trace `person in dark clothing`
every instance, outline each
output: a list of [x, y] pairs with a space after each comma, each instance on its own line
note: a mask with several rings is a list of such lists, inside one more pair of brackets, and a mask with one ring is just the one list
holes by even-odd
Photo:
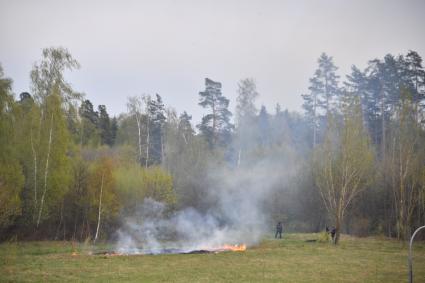
[[283, 228], [281, 221], [280, 223], [279, 221], [276, 227], [276, 229], [275, 238], [277, 238], [278, 234], [280, 239], [282, 238], [282, 234]]
[[335, 241], [336, 228], [334, 227], [333, 226], [330, 232], [332, 238], [332, 242], [336, 242]]

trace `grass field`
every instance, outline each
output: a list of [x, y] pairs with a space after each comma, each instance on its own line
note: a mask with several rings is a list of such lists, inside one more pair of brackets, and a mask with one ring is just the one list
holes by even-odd
[[[283, 240], [265, 239], [259, 246], [248, 248], [247, 252], [226, 252], [215, 254], [117, 256], [91, 255], [87, 254], [91, 248], [82, 244], [74, 246], [69, 242], [38, 242], [6, 243], [0, 244], [0, 282], [179, 282], [407, 282], [407, 244], [382, 238], [356, 238], [343, 236], [339, 247], [326, 243], [306, 242], [306, 240], [319, 238], [318, 234], [287, 234]], [[416, 243], [414, 250], [414, 260], [415, 282], [425, 282], [425, 243]], [[104, 244], [96, 249], [105, 249]], [[76, 255], [72, 255], [73, 251], [77, 251]]]

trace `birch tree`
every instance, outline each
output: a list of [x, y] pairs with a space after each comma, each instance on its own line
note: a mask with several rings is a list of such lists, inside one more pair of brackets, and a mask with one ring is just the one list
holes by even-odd
[[35, 222], [37, 217], [36, 212], [38, 208], [39, 192], [39, 171], [38, 167], [40, 162], [38, 154], [39, 146], [40, 122], [40, 108], [34, 101], [32, 97], [29, 93], [20, 93], [20, 99], [16, 104], [16, 111], [15, 115], [16, 119], [16, 124], [15, 131], [16, 137], [19, 142], [15, 144], [17, 151], [17, 156], [25, 172], [25, 183], [22, 194], [22, 205], [23, 209], [22, 214], [22, 221], [28, 225]]
[[[145, 168], [147, 168], [149, 163], [150, 153], [150, 118], [148, 108], [151, 100], [149, 96], [144, 96], [143, 99], [145, 103], [146, 107], [146, 147], [145, 164]], [[140, 136], [140, 130], [139, 132], [139, 138]]]
[[372, 150], [368, 136], [363, 126], [360, 108], [360, 102], [358, 98], [353, 98], [350, 106], [345, 109], [342, 125], [342, 128], [337, 125], [337, 121], [330, 116], [328, 123], [328, 129], [323, 144], [317, 147], [314, 153], [314, 169], [315, 181], [324, 204], [329, 214], [335, 223], [336, 232], [335, 243], [336, 245], [339, 241], [341, 230], [341, 226], [346, 212], [355, 197], [361, 192], [366, 189], [372, 176], [374, 154]]
[[416, 119], [416, 102], [413, 96], [405, 89], [402, 92], [402, 97], [400, 110], [398, 114], [399, 118], [394, 124], [390, 133], [390, 143], [388, 146], [387, 160], [384, 160], [384, 173], [387, 178], [392, 189], [396, 219], [396, 231], [398, 239], [408, 239], [411, 232], [413, 213], [421, 206], [422, 186], [422, 177], [424, 165], [424, 149], [422, 148], [421, 129]]
[[93, 240], [95, 244], [102, 231], [102, 226], [109, 221], [113, 221], [118, 214], [119, 208], [118, 196], [115, 190], [115, 179], [113, 173], [114, 164], [112, 160], [105, 156], [101, 156], [92, 167], [89, 179], [89, 192], [88, 197], [90, 198], [92, 215], [92, 221], [95, 225], [95, 235]]
[[83, 96], [81, 94], [74, 91], [71, 86], [70, 83], [65, 80], [64, 75], [64, 71], [70, 71], [81, 68], [77, 60], [73, 58], [69, 51], [66, 48], [58, 47], [59, 48], [51, 47], [49, 48], [44, 48], [42, 52], [42, 60], [34, 64], [33, 68], [30, 75], [32, 84], [31, 87], [32, 92], [40, 104], [42, 104], [46, 97], [51, 94], [52, 89], [56, 85], [61, 93], [64, 103], [71, 103], [76, 100], [80, 100]]
[[[31, 80], [31, 89], [35, 100], [40, 109], [39, 114], [39, 118], [34, 120], [40, 123], [30, 128], [31, 156], [34, 161], [32, 166], [26, 170], [34, 172], [34, 198], [36, 215], [34, 218], [37, 228], [42, 219], [46, 196], [50, 181], [53, 190], [59, 189], [52, 183], [56, 183], [55, 177], [61, 175], [66, 168], [64, 167], [54, 167], [53, 172], [50, 171], [51, 163], [66, 164], [67, 157], [65, 153], [68, 141], [68, 133], [63, 110], [76, 101], [81, 99], [82, 95], [74, 91], [69, 82], [65, 81], [64, 72], [68, 70], [70, 71], [80, 68], [79, 63], [75, 60], [67, 49], [61, 47], [57, 48], [52, 47], [43, 49], [42, 54], [42, 59], [34, 64], [30, 74]], [[62, 184], [61, 191], [66, 191], [66, 176], [63, 176], [65, 180]], [[43, 191], [38, 193], [39, 184]], [[40, 175], [44, 176], [41, 179], [36, 177]], [[49, 196], [49, 202], [54, 199]]]
[[66, 153], [69, 145], [69, 134], [66, 125], [66, 120], [61, 107], [62, 102], [58, 87], [54, 87], [53, 91], [50, 95], [46, 97], [46, 104], [45, 113], [43, 117], [40, 139], [39, 153], [44, 158], [40, 161], [42, 165], [42, 183], [38, 208], [36, 225], [38, 228], [43, 218], [49, 217], [50, 213], [61, 201], [68, 188], [70, 177], [67, 173], [68, 172], [69, 160]]
[[[143, 98], [136, 96], [128, 98], [127, 107], [129, 114], [133, 116], [136, 122], [137, 126], [137, 136], [138, 160], [141, 165], [142, 165], [143, 160], [142, 147], [142, 129], [143, 125], [142, 124], [143, 102]], [[148, 146], [146, 149], [146, 160], [148, 160], [149, 152]], [[149, 131], [147, 134], [146, 140], [147, 138], [147, 145], [149, 142]], [[148, 128], [149, 124], [147, 124]], [[148, 120], [147, 123], [149, 123]]]

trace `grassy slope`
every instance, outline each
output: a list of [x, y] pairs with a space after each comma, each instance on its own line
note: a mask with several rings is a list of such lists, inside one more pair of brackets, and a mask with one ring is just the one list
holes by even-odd
[[[245, 252], [229, 252], [217, 254], [140, 256], [90, 256], [81, 244], [78, 248], [79, 254], [75, 256], [71, 255], [73, 250], [70, 242], [48, 242], [10, 243], [0, 245], [0, 282], [12, 281], [27, 282], [53, 281], [62, 282], [66, 281], [77, 282], [114, 282], [118, 281], [133, 282], [282, 282], [407, 282], [407, 245], [393, 240], [373, 238], [360, 238], [343, 237], [340, 245], [336, 247], [326, 243], [305, 242], [306, 239], [314, 239], [319, 236], [313, 234], [289, 234], [282, 240], [266, 239], [260, 246], [250, 248]], [[415, 244], [415, 282], [425, 282], [425, 243]]]

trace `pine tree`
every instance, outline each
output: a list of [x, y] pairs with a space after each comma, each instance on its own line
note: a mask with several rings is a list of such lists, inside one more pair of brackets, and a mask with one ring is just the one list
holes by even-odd
[[102, 145], [107, 145], [111, 146], [112, 144], [111, 129], [111, 122], [108, 114], [105, 105], [99, 105], [98, 108], [98, 128], [100, 135], [100, 140]]
[[111, 121], [111, 128], [110, 126], [111, 132], [111, 146], [115, 145], [117, 136], [118, 128], [118, 121], [116, 117], [113, 117]]
[[194, 135], [194, 130], [192, 127], [191, 121], [193, 116], [189, 115], [185, 110], [179, 117], [178, 132], [181, 133], [186, 143], [188, 142], [188, 137]]
[[256, 115], [258, 111], [255, 105], [255, 101], [259, 94], [257, 91], [255, 81], [251, 78], [241, 80], [238, 84], [238, 93], [236, 109], [236, 123], [237, 125], [236, 130], [235, 145], [237, 149], [237, 166], [240, 166], [242, 160], [249, 150], [254, 146], [253, 142], [255, 139], [255, 133], [252, 126], [255, 122]]
[[[363, 115], [363, 120], [367, 128], [372, 132], [377, 110], [376, 104], [373, 98], [373, 92], [370, 91], [370, 82], [365, 72], [363, 72], [353, 65], [351, 69], [351, 74], [347, 75], [347, 80], [348, 81], [344, 82], [345, 88], [344, 93], [350, 93], [360, 98], [362, 115]], [[341, 102], [347, 104], [343, 100], [344, 98], [342, 93], [341, 95]], [[348, 102], [351, 100], [348, 98]]]
[[251, 78], [247, 78], [242, 80], [238, 83], [238, 93], [236, 111], [236, 115], [238, 126], [246, 122], [252, 122], [252, 120], [255, 116], [258, 110], [255, 105], [255, 101], [259, 94], [257, 91], [256, 86], [255, 80]]
[[269, 145], [271, 141], [270, 138], [270, 122], [269, 115], [265, 106], [263, 105], [262, 104], [258, 118], [258, 132], [259, 136], [258, 138], [260, 145], [265, 146]]
[[89, 145], [96, 146], [100, 143], [99, 130], [98, 132], [99, 119], [98, 112], [94, 111], [93, 104], [88, 100], [84, 100], [81, 105], [79, 109], [79, 114], [81, 118], [80, 143], [82, 145]]
[[155, 99], [150, 99], [148, 103], [148, 114], [150, 121], [149, 125], [150, 139], [150, 159], [149, 164], [160, 164], [163, 158], [164, 149], [163, 132], [164, 125], [166, 120], [165, 113], [165, 108], [160, 95], [156, 93]]
[[230, 140], [230, 136], [233, 126], [230, 122], [230, 118], [233, 114], [228, 110], [229, 100], [221, 94], [221, 89], [222, 85], [218, 82], [215, 82], [207, 78], [205, 80], [205, 91], [199, 92], [200, 98], [199, 106], [210, 110], [210, 113], [204, 116], [201, 123], [197, 126], [211, 147], [224, 144]]
[[392, 115], [399, 105], [400, 97], [400, 88], [402, 84], [400, 69], [400, 63], [391, 55], [389, 54], [385, 56], [383, 61], [376, 59], [369, 61], [368, 69], [366, 69], [369, 82], [368, 88], [371, 94], [371, 109], [378, 110], [373, 114], [373, 118], [376, 122], [373, 132], [375, 143], [381, 145], [381, 158], [385, 159], [385, 149], [387, 142], [387, 126]]
[[330, 112], [335, 107], [335, 103], [334, 99], [338, 97], [339, 91], [338, 80], [339, 76], [335, 73], [337, 69], [333, 62], [333, 58], [328, 56], [323, 52], [318, 60], [319, 67], [316, 71], [314, 77], [315, 85], [312, 84], [312, 90], [318, 92], [319, 96], [318, 102], [318, 106], [324, 110], [327, 116]]
[[68, 129], [72, 138], [74, 144], [78, 144], [80, 143], [81, 131], [80, 118], [79, 120], [78, 110], [74, 105], [70, 105], [66, 111], [67, 123]]
[[410, 50], [404, 59], [404, 83], [405, 87], [409, 88], [410, 92], [411, 92], [413, 97], [413, 101], [415, 105], [417, 115], [416, 120], [419, 120], [419, 113], [424, 107], [423, 103], [425, 99], [425, 71], [422, 65], [422, 59], [418, 53], [414, 51]]
[[318, 60], [319, 67], [315, 72], [313, 78], [310, 79], [309, 94], [303, 94], [302, 96], [304, 100], [303, 107], [305, 111], [307, 119], [311, 126], [312, 130], [313, 141], [312, 143], [313, 147], [317, 144], [318, 138], [318, 134], [321, 128], [321, 125], [327, 120], [324, 118], [332, 112], [336, 105], [335, 98], [339, 98], [340, 89], [339, 91], [338, 80], [339, 76], [336, 75], [337, 68], [334, 64], [331, 57], [328, 56], [324, 53], [322, 53]]

